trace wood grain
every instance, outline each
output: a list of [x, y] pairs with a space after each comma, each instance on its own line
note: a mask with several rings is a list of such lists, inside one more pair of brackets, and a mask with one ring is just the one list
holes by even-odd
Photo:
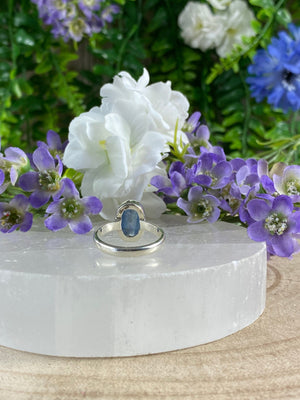
[[270, 260], [268, 267], [268, 284], [267, 307], [262, 316], [251, 326], [235, 334], [216, 342], [184, 350], [155, 355], [128, 358], [100, 359], [82, 359], [41, 356], [0, 347], [0, 400], [43, 400], [116, 399], [125, 400], [146, 399], [150, 400], [169, 399], [225, 400], [229, 399], [240, 400], [277, 400], [300, 399], [300, 255], [296, 255], [292, 261], [276, 258]]

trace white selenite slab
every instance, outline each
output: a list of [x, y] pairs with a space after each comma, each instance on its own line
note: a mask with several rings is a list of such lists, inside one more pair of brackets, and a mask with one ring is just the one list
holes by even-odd
[[186, 218], [178, 216], [163, 216], [157, 223], [165, 229], [166, 241], [155, 253], [136, 257], [119, 257], [103, 254], [92, 242], [93, 231], [86, 235], [75, 235], [67, 228], [62, 231], [54, 233], [44, 228], [41, 221], [26, 233], [1, 234], [0, 245], [0, 345], [31, 352], [57, 356], [96, 357], [130, 356], [162, 352], [190, 347], [217, 340], [240, 330], [255, 321], [264, 310], [266, 287], [266, 252], [264, 243], [251, 242], [245, 229], [224, 222], [195, 224], [186, 224]]

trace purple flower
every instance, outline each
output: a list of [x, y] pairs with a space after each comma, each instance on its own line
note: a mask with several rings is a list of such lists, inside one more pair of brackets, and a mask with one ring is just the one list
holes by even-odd
[[186, 134], [192, 146], [192, 149], [196, 152], [194, 153], [199, 154], [201, 151], [202, 147], [203, 147], [209, 150], [213, 147], [212, 146], [209, 141], [210, 135], [209, 128], [205, 125], [200, 125], [194, 133], [191, 133], [187, 132]]
[[1, 169], [0, 170], [0, 186], [4, 183], [5, 175], [4, 171]]
[[190, 116], [185, 123], [182, 129], [187, 135], [194, 133], [196, 133], [195, 132], [200, 124], [200, 120], [201, 114], [200, 112], [194, 112], [194, 113], [190, 115]]
[[91, 1], [80, 1], [79, 0], [78, 5], [80, 9], [87, 18], [91, 18], [93, 14], [93, 11], [97, 11], [101, 8], [100, 7], [101, 0], [93, 0]]
[[154, 176], [151, 180], [151, 184], [157, 188], [158, 192], [162, 193], [166, 195], [164, 201], [169, 203], [171, 202], [175, 202], [181, 194], [183, 190], [187, 189], [189, 186], [189, 170], [186, 171], [184, 164], [180, 160], [172, 163], [169, 170], [168, 177], [157, 175], [159, 176]]
[[32, 224], [33, 217], [31, 213], [27, 211], [29, 206], [29, 201], [27, 197], [22, 194], [18, 194], [8, 203], [0, 203], [0, 231], [4, 233], [9, 233], [15, 230], [20, 230], [24, 232], [28, 231], [31, 228]]
[[214, 158], [215, 162], [226, 161], [226, 156], [223, 148], [219, 146], [211, 146], [210, 148], [202, 147], [201, 148], [201, 155], [209, 153], [214, 155]]
[[103, 21], [110, 23], [113, 21], [113, 14], [117, 14], [120, 12], [120, 8], [119, 6], [115, 4], [112, 4], [105, 8], [101, 14], [101, 19], [102, 17]]
[[213, 189], [218, 189], [222, 188], [228, 184], [231, 178], [232, 168], [229, 162], [225, 161], [220, 161], [218, 155], [211, 153], [203, 153], [199, 158], [198, 162], [192, 167], [193, 171], [194, 177], [192, 181], [197, 184], [212, 188]]
[[214, 148], [209, 141], [210, 133], [208, 127], [205, 125], [200, 124], [199, 119], [202, 113], [196, 112], [188, 119], [186, 128], [189, 128], [190, 130], [185, 131], [187, 137], [191, 145], [187, 150], [187, 152], [185, 155], [186, 165], [191, 166], [197, 162], [199, 155], [204, 152], [214, 152]]
[[3, 181], [3, 187], [7, 187], [10, 184], [15, 185], [17, 181], [19, 174], [29, 169], [30, 163], [28, 158], [24, 151], [16, 147], [8, 147], [4, 152], [4, 156], [0, 153], [0, 167], [3, 171], [5, 175], [5, 181]]
[[230, 181], [227, 185], [220, 190], [219, 193], [218, 197], [220, 201], [220, 208], [228, 212], [232, 215], [235, 215], [238, 211], [241, 205], [242, 201], [242, 197], [239, 189], [236, 184], [232, 181]]
[[300, 28], [290, 23], [289, 28], [291, 36], [282, 31], [278, 33], [278, 38], [272, 38], [271, 43], [266, 50], [258, 50], [253, 60], [253, 64], [249, 66], [248, 71], [252, 76], [247, 78], [247, 82], [250, 86], [250, 90], [258, 103], [267, 97], [267, 102], [277, 108], [281, 108], [285, 113], [291, 109], [295, 111], [300, 109], [300, 43], [299, 36]]
[[279, 194], [284, 194], [290, 196], [293, 202], [300, 202], [300, 165], [292, 165], [286, 167], [283, 171], [282, 176], [275, 174], [273, 176], [274, 185], [276, 190]]
[[47, 133], [47, 143], [40, 141], [37, 142], [38, 147], [45, 147], [50, 153], [55, 158], [58, 154], [60, 158], [61, 159], [62, 159], [65, 148], [67, 146], [68, 142], [69, 141], [65, 141], [63, 144], [60, 137], [55, 131], [51, 130], [50, 129]]
[[234, 182], [231, 184], [239, 190], [242, 195], [247, 195], [247, 194], [251, 188], [255, 187], [255, 190], [258, 191], [260, 186], [260, 180], [257, 171], [257, 161], [253, 159], [249, 159], [245, 161], [241, 159], [237, 158], [230, 161], [234, 172]]
[[19, 180], [19, 184], [22, 189], [29, 192], [33, 192], [29, 198], [32, 207], [39, 208], [47, 203], [51, 197], [56, 198], [59, 194], [61, 187], [61, 176], [63, 169], [62, 163], [58, 156], [57, 157], [58, 163], [56, 164], [54, 159], [47, 149], [43, 146], [36, 149], [33, 154], [33, 162], [38, 171], [30, 171], [22, 175]]
[[51, 32], [55, 38], [62, 37], [66, 42], [71, 39], [72, 39], [78, 42], [86, 35], [90, 36], [96, 32], [100, 32], [105, 25], [113, 21], [113, 14], [118, 13], [120, 9], [117, 5], [111, 4], [107, 6], [108, 1], [98, 0], [82, 0], [74, 2], [63, 0], [30, 0], [38, 6], [39, 16], [46, 25], [51, 25], [52, 27]]
[[295, 252], [299, 250], [299, 246], [296, 239], [296, 235], [300, 233], [300, 212], [294, 212], [293, 202], [287, 195], [281, 195], [276, 197], [272, 203], [266, 201], [262, 199], [254, 199], [249, 201], [247, 207], [250, 217], [255, 221], [248, 228], [248, 234], [251, 239], [255, 241], [266, 241], [267, 247], [269, 253], [283, 257], [289, 257]]
[[188, 193], [188, 201], [181, 198], [178, 199], [177, 204], [185, 213], [189, 216], [187, 220], [189, 222], [195, 223], [207, 220], [212, 223], [218, 220], [220, 213], [218, 206], [220, 202], [215, 196], [208, 194], [203, 193], [202, 187], [198, 186], [193, 186]]
[[0, 169], [0, 194], [2, 194], [6, 189], [8, 185], [9, 184], [5, 182], [5, 174], [4, 170]]
[[262, 187], [265, 191], [267, 193], [271, 195], [274, 195], [276, 190], [274, 184], [274, 183], [269, 174], [268, 164], [266, 160], [262, 159], [259, 159], [257, 163], [257, 172], [260, 179], [260, 184], [261, 182]]
[[93, 196], [80, 198], [79, 193], [72, 180], [65, 178], [62, 181], [63, 185], [62, 198], [51, 203], [47, 208], [46, 213], [51, 214], [45, 221], [45, 226], [52, 231], [57, 231], [69, 225], [70, 229], [75, 233], [82, 234], [89, 232], [92, 228], [92, 224], [87, 214], [99, 214], [102, 208], [102, 203], [98, 198]]

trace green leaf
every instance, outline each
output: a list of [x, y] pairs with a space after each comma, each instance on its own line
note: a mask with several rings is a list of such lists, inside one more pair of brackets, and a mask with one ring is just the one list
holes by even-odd
[[44, 74], [50, 71], [53, 67], [53, 66], [48, 58], [47, 58], [38, 64], [38, 65], [34, 70], [36, 74], [41, 75], [39, 74]]
[[27, 46], [33, 46], [35, 45], [35, 41], [33, 37], [26, 32], [25, 31], [24, 29], [18, 29], [15, 36], [15, 39], [18, 44], [21, 44]]
[[256, 6], [262, 8], [270, 8], [274, 7], [274, 1], [272, 0], [249, 0], [249, 3], [254, 6]]
[[244, 117], [244, 113], [242, 112], [235, 112], [235, 113], [224, 119], [223, 124], [224, 127], [228, 127], [234, 125], [243, 121]]
[[244, 92], [243, 88], [238, 88], [235, 90], [233, 90], [227, 93], [223, 96], [217, 99], [217, 104], [221, 109], [229, 104], [234, 102], [238, 99], [239, 103], [244, 96]]
[[262, 24], [257, 20], [252, 20], [251, 23], [252, 28], [253, 28], [256, 33], [259, 33], [260, 29], [261, 31]]
[[264, 127], [261, 121], [260, 121], [256, 119], [252, 118], [249, 123], [249, 128], [253, 131], [258, 134], [262, 137], [264, 137], [265, 131]]
[[6, 62], [0, 62], [0, 82], [4, 82], [5, 83], [10, 80], [10, 76], [11, 68], [10, 64]]
[[171, 45], [168, 40], [164, 39], [162, 39], [155, 42], [154, 43], [152, 47], [152, 51], [154, 52], [163, 51], [171, 49]]
[[286, 26], [292, 21], [291, 15], [287, 9], [280, 9], [276, 14], [276, 21], [280, 24]]
[[235, 103], [232, 103], [228, 104], [228, 106], [222, 109], [222, 114], [226, 116], [227, 115], [231, 114], [237, 111], [241, 111], [244, 110], [244, 107], [241, 102], [239, 103], [233, 102]]
[[37, 19], [33, 18], [33, 16], [28, 14], [23, 13], [25, 12], [20, 13], [16, 13], [14, 17], [14, 26], [19, 27], [23, 26], [32, 28], [38, 26], [38, 22]]

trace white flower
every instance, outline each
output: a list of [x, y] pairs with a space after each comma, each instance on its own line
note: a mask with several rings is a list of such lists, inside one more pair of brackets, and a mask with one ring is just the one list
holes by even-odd
[[234, 0], [229, 6], [224, 15], [225, 31], [225, 35], [224, 39], [221, 44], [218, 45], [216, 51], [220, 57], [224, 57], [229, 54], [232, 50], [234, 45], [242, 42], [242, 36], [253, 36], [255, 33], [251, 25], [251, 21], [255, 19], [255, 17], [252, 11], [244, 1], [238, 0]]
[[[66, 148], [63, 160], [66, 166], [80, 171], [84, 173], [81, 189], [83, 196], [96, 195], [103, 203], [103, 210], [101, 214], [104, 218], [113, 218], [117, 207], [122, 201], [130, 199], [141, 201], [145, 191], [149, 190], [149, 183], [153, 175], [157, 173], [157, 165], [161, 161], [166, 139], [160, 132], [152, 130], [153, 124], [141, 105], [137, 103], [131, 103], [125, 100], [120, 100], [115, 102], [114, 109], [119, 113], [111, 112], [106, 114], [99, 107], [95, 107], [88, 112], [84, 113], [72, 120], [69, 129], [69, 143]], [[164, 209], [163, 201], [151, 193], [143, 197], [145, 202], [151, 203], [148, 209], [148, 215], [157, 217]]]
[[218, 10], [224, 10], [228, 7], [232, 0], [207, 0], [210, 5], [214, 8]]
[[97, 196], [103, 202], [102, 217], [110, 219], [114, 218], [117, 207], [124, 201], [129, 199], [141, 201], [148, 217], [158, 217], [165, 209], [164, 201], [153, 193], [156, 189], [150, 183], [152, 177], [166, 172], [159, 165], [164, 156], [165, 150], [169, 150], [167, 141], [173, 142], [176, 122], [180, 130], [188, 115], [187, 111], [189, 106], [187, 99], [179, 92], [172, 90], [170, 82], [165, 83], [161, 82], [149, 85], [149, 75], [146, 69], [137, 82], [127, 72], [122, 72], [114, 78], [113, 83], [104, 85], [99, 92], [103, 97], [101, 106], [92, 108], [89, 112], [83, 113], [71, 121], [69, 129], [69, 142], [65, 151], [63, 161], [66, 166], [82, 172], [83, 176], [81, 191], [84, 196]]
[[122, 99], [128, 101], [128, 109], [130, 109], [130, 104], [139, 104], [148, 117], [152, 124], [152, 128], [166, 137], [167, 141], [173, 141], [176, 122], [178, 120], [178, 137], [185, 136], [181, 130], [188, 115], [189, 102], [183, 94], [177, 91], [171, 90], [171, 82], [160, 82], [149, 85], [149, 76], [148, 72], [145, 68], [142, 75], [137, 81], [132, 78], [131, 75], [124, 71], [115, 76], [112, 84], [107, 84], [102, 87], [100, 91], [102, 98], [102, 102], [101, 109], [105, 114], [109, 112], [114, 112], [117, 102]]
[[221, 15], [214, 15], [211, 11], [208, 5], [195, 2], [188, 2], [187, 4], [179, 16], [178, 21], [179, 26], [182, 30], [181, 35], [185, 43], [193, 48], [197, 48], [203, 51], [214, 48], [219, 45], [224, 38], [225, 28], [225, 22]]

